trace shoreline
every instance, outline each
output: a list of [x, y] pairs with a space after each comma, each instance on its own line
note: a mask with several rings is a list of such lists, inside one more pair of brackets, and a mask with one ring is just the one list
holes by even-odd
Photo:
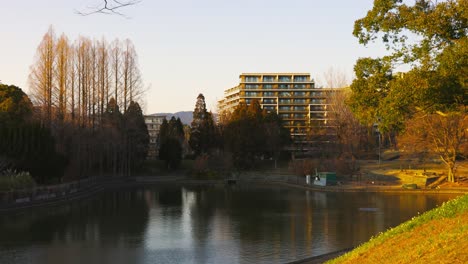
[[[139, 176], [130, 178], [120, 178], [112, 179], [108, 181], [98, 182], [83, 189], [63, 196], [40, 200], [33, 200], [26, 202], [19, 202], [7, 204], [0, 204], [0, 213], [16, 212], [28, 209], [43, 207], [59, 206], [70, 202], [89, 198], [102, 192], [115, 189], [132, 188], [158, 184], [165, 185], [217, 186], [227, 186], [226, 180], [198, 180], [188, 179], [182, 176]], [[400, 186], [368, 186], [356, 185], [320, 186], [297, 184], [284, 181], [261, 179], [238, 179], [234, 185], [251, 183], [261, 185], [274, 185], [298, 189], [322, 192], [384, 193], [442, 194], [464, 194], [468, 193], [468, 188], [449, 188], [427, 189], [404, 189]]]
[[289, 183], [277, 182], [278, 184], [293, 188], [297, 188], [316, 191], [327, 192], [351, 192], [374, 193], [411, 193], [434, 194], [464, 194], [468, 193], [468, 188], [450, 188], [428, 189], [405, 189], [400, 186], [361, 186], [363, 185], [349, 186], [344, 185], [323, 187], [317, 186], [307, 186]]

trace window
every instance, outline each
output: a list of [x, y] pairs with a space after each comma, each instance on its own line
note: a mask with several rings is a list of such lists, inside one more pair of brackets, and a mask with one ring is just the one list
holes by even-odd
[[312, 113], [310, 114], [311, 118], [313, 118], [322, 119], [327, 117], [327, 113]]
[[263, 78], [263, 82], [274, 82], [275, 80], [275, 76], [264, 76]]
[[248, 104], [252, 103], [251, 102], [251, 99], [245, 99], [245, 103]]
[[312, 98], [311, 103], [320, 104], [326, 102], [322, 99], [313, 99]]
[[280, 117], [283, 119], [289, 119], [290, 118], [289, 114], [280, 114]]
[[324, 107], [325, 106], [311, 106], [310, 109], [312, 111], [323, 111], [325, 110]]
[[273, 89], [273, 85], [271, 84], [264, 84], [263, 87], [263, 89]]
[[259, 85], [250, 84], [246, 84], [245, 87], [245, 89], [258, 89], [259, 87]]
[[280, 91], [279, 96], [284, 97], [291, 97], [291, 93], [289, 92], [281, 92]]
[[294, 76], [294, 82], [306, 82], [307, 80], [307, 76]]
[[302, 84], [295, 84], [294, 87], [296, 89], [305, 89], [306, 87], [306, 85]]
[[279, 82], [291, 82], [291, 76], [279, 76]]
[[257, 76], [246, 76], [245, 79], [246, 82], [258, 82], [259, 77]]
[[287, 84], [280, 84], [279, 87], [279, 89], [290, 89], [291, 86]]
[[304, 92], [294, 92], [294, 95], [297, 96], [305, 96], [306, 93]]
[[247, 92], [246, 91], [245, 96], [253, 96], [251, 97], [256, 96], [257, 96], [257, 92]]
[[305, 107], [303, 106], [295, 106], [294, 109], [294, 111], [304, 111], [305, 109]]
[[289, 111], [290, 109], [290, 107], [286, 106], [280, 106], [279, 109], [281, 111]]
[[276, 107], [274, 106], [264, 106], [264, 109], [268, 111], [275, 111], [276, 109]]
[[287, 104], [291, 103], [291, 100], [289, 99], [280, 99], [279, 102], [281, 104]]
[[303, 104], [307, 101], [304, 99], [296, 99], [295, 98], [294, 103], [299, 104]]
[[264, 96], [274, 96], [274, 92], [264, 92]]
[[263, 99], [263, 103], [266, 104], [275, 104], [276, 102], [276, 100], [274, 99]]

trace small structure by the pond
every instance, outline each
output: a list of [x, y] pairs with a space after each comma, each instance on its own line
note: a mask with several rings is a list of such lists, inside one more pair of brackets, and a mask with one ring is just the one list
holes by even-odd
[[316, 185], [320, 186], [324, 186], [337, 185], [336, 174], [335, 172], [318, 172], [314, 177], [314, 179], [313, 184]]

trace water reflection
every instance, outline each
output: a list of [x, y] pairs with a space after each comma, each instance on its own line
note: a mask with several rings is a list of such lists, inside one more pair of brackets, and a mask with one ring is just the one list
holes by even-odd
[[[281, 263], [334, 251], [360, 244], [379, 232], [396, 225], [455, 196], [452, 195], [371, 194], [365, 193], [326, 193], [288, 189], [279, 187], [239, 186], [229, 187], [189, 187], [165, 186], [109, 192], [98, 196], [91, 200], [76, 202], [68, 206], [40, 209], [13, 215], [0, 215], [0, 263], [216, 263]], [[360, 208], [376, 208], [376, 210], [360, 210]]]

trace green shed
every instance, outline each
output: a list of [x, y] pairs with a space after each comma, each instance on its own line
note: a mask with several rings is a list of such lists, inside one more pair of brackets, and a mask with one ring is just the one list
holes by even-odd
[[324, 186], [337, 185], [336, 172], [318, 172], [318, 173], [315, 177], [314, 181], [314, 185]]

